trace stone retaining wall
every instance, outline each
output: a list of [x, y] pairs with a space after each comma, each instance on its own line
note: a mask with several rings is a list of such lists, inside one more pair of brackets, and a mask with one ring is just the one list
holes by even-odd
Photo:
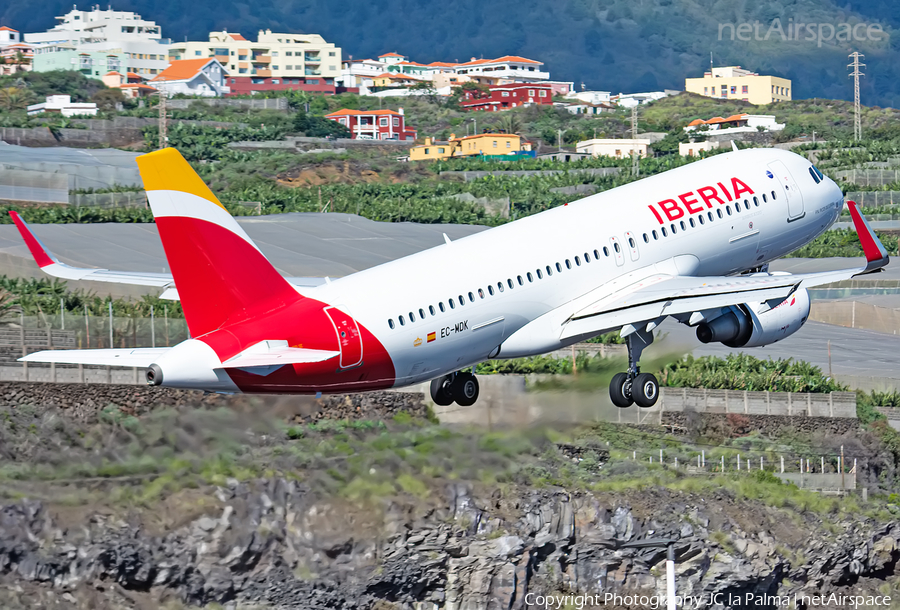
[[318, 399], [312, 396], [266, 396], [235, 394], [221, 394], [147, 386], [108, 384], [88, 384], [0, 382], [0, 404], [13, 406], [56, 407], [67, 410], [73, 417], [90, 418], [109, 405], [116, 405], [134, 414], [146, 413], [157, 406], [248, 409], [265, 410], [292, 422], [309, 422], [324, 418], [335, 419], [387, 419], [402, 411], [416, 417], [425, 417], [429, 414], [420, 394], [388, 391], [348, 395], [328, 395]]

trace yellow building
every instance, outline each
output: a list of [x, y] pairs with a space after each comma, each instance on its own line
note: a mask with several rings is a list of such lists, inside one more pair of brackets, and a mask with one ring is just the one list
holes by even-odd
[[340, 76], [341, 60], [341, 49], [316, 34], [273, 33], [269, 30], [259, 30], [257, 42], [250, 41], [238, 33], [220, 32], [210, 32], [208, 42], [190, 41], [172, 44], [169, 48], [169, 60], [175, 60], [214, 57], [225, 67], [230, 76], [296, 78], [319, 77], [331, 80]]
[[706, 72], [702, 78], [685, 78], [685, 90], [697, 94], [720, 99], [739, 100], [747, 101], [754, 104], [768, 104], [774, 102], [791, 100], [791, 80], [772, 76], [765, 76], [745, 70], [737, 66], [714, 68]]
[[484, 133], [458, 138], [453, 133], [447, 142], [434, 141], [430, 138], [426, 138], [424, 144], [416, 146], [410, 149], [410, 161], [448, 159], [452, 157], [462, 157], [479, 155], [490, 156], [501, 156], [518, 154], [531, 151], [531, 143], [523, 141], [519, 135], [499, 133]]

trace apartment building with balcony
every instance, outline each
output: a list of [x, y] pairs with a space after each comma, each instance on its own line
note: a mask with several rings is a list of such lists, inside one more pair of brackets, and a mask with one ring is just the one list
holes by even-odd
[[270, 30], [260, 30], [256, 42], [250, 41], [239, 33], [219, 32], [210, 32], [208, 41], [203, 42], [191, 41], [173, 44], [169, 51], [171, 60], [182, 60], [204, 58], [216, 58], [228, 71], [228, 85], [233, 93], [250, 93], [269, 90], [294, 89], [333, 94], [335, 90], [335, 79], [341, 76], [341, 49], [318, 35], [308, 34], [274, 33]]
[[371, 140], [395, 140], [410, 141], [415, 140], [417, 136], [415, 128], [406, 126], [404, 112], [402, 108], [398, 111], [390, 110], [374, 110], [364, 111], [345, 109], [326, 115], [325, 118], [335, 121], [350, 129], [352, 139]]
[[[124, 11], [103, 10], [97, 5], [89, 11], [81, 11], [74, 9], [62, 16], [57, 16], [57, 25], [45, 32], [24, 34], [25, 41], [34, 48], [33, 70], [46, 71], [60, 69], [79, 71], [89, 77], [99, 79], [108, 72], [105, 57], [112, 56], [118, 63], [114, 70], [135, 72], [147, 78], [151, 78], [164, 70], [168, 64], [168, 50], [169, 40], [162, 38], [161, 29], [154, 21], [146, 20], [136, 13]], [[83, 54], [91, 57], [90, 66], [80, 58]]]

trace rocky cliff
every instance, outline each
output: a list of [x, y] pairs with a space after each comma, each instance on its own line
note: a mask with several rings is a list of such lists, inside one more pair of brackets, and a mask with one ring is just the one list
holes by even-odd
[[209, 604], [261, 604], [268, 608], [432, 608], [461, 609], [527, 608], [537, 595], [564, 594], [650, 596], [665, 595], [664, 550], [622, 548], [622, 544], [652, 537], [675, 539], [678, 594], [703, 600], [701, 607], [726, 607], [725, 601], [755, 596], [752, 603], [727, 605], [759, 609], [761, 596], [881, 593], [877, 589], [893, 576], [899, 556], [900, 526], [863, 520], [840, 522], [831, 533], [815, 523], [791, 523], [778, 511], [736, 501], [726, 493], [707, 498], [655, 489], [628, 493], [618, 498], [559, 489], [494, 491], [490, 496], [476, 496], [466, 483], [449, 484], [441, 500], [424, 504], [396, 498], [361, 510], [344, 502], [317, 498], [300, 484], [280, 478], [242, 483], [234, 480], [215, 490], [216, 507], [162, 534], [137, 518], [116, 518], [99, 513], [85, 515], [83, 522], [66, 526], [38, 501], [24, 500], [0, 508], [0, 572], [7, 589], [0, 597], [6, 607], [30, 607], [41, 588], [60, 607], [135, 607], [174, 599], [194, 607]]

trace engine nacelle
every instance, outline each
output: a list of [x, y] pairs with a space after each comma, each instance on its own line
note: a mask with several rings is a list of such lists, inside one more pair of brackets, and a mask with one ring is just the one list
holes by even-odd
[[782, 340], [799, 330], [809, 317], [810, 309], [810, 298], [807, 290], [801, 288], [775, 307], [768, 309], [766, 303], [754, 304], [743, 304], [729, 308], [726, 312], [710, 321], [701, 323], [697, 329], [697, 338], [703, 343], [720, 342], [729, 347], [735, 348], [763, 346]]

